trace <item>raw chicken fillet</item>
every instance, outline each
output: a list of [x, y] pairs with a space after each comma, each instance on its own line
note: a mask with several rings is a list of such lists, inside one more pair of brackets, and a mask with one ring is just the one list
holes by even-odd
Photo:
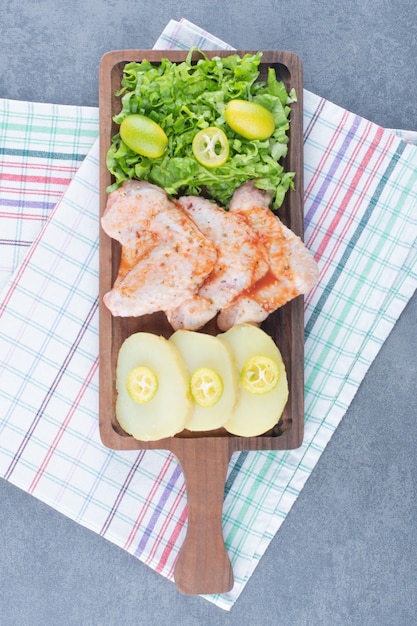
[[228, 212], [203, 197], [187, 196], [174, 201], [160, 188], [147, 182], [130, 180], [109, 195], [107, 206], [101, 221], [104, 232], [121, 243], [120, 265], [112, 289], [104, 295], [103, 301], [114, 316], [139, 316], [163, 310], [173, 329], [197, 330], [217, 316], [218, 329], [225, 331], [237, 324], [250, 323], [258, 325], [273, 311], [299, 295], [307, 293], [318, 280], [318, 270], [316, 262], [300, 238], [284, 225], [270, 209], [270, 194], [256, 188], [252, 182], [246, 183], [235, 191]]
[[114, 316], [138, 316], [159, 311], [167, 311], [177, 306], [183, 300], [193, 295], [215, 266], [217, 254], [214, 244], [206, 238], [190, 219], [179, 205], [171, 201], [162, 189], [147, 182], [131, 180], [126, 182], [119, 188], [110, 194], [101, 222], [104, 230], [109, 236], [120, 242], [122, 248], [120, 265], [117, 278], [112, 288], [103, 298], [104, 302]]
[[216, 265], [200, 287], [199, 290], [175, 309], [167, 312], [168, 319], [173, 329], [198, 329], [214, 317], [223, 308], [230, 304], [240, 293], [254, 285], [268, 270], [267, 251], [257, 235], [247, 223], [238, 216], [226, 211], [204, 198], [192, 196], [179, 198], [179, 203], [187, 214], [195, 223], [201, 232], [215, 245], [217, 253]]
[[237, 324], [245, 322], [259, 324], [272, 312], [299, 295], [307, 293], [318, 280], [318, 267], [313, 257], [300, 238], [287, 228], [269, 208], [270, 194], [255, 187], [250, 181], [238, 188], [233, 195], [229, 208], [231, 214], [241, 217], [257, 235], [267, 250], [269, 262], [268, 272], [253, 286], [241, 292], [230, 305], [222, 310], [216, 322], [221, 330], [226, 330]]

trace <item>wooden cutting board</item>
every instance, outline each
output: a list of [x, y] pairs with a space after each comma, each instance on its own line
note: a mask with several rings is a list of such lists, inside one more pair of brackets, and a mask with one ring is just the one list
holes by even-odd
[[[101, 440], [105, 446], [116, 450], [164, 449], [172, 452], [181, 466], [186, 484], [188, 509], [187, 534], [176, 564], [174, 576], [178, 589], [184, 594], [208, 594], [226, 592], [233, 587], [233, 572], [224, 542], [222, 530], [222, 512], [226, 474], [232, 453], [241, 450], [285, 450], [300, 447], [304, 431], [304, 303], [301, 295], [268, 317], [262, 326], [279, 347], [286, 367], [289, 385], [289, 399], [281, 419], [271, 431], [261, 436], [250, 438], [243, 438], [231, 435], [222, 429], [203, 433], [184, 431], [174, 437], [154, 442], [142, 442], [125, 433], [118, 424], [115, 414], [115, 375], [118, 352], [123, 341], [132, 333], [145, 331], [169, 337], [173, 332], [163, 313], [134, 318], [112, 317], [102, 300], [103, 295], [111, 289], [119, 267], [120, 246], [100, 229], [99, 388], [99, 419]], [[303, 238], [303, 92], [302, 65], [298, 56], [290, 52], [274, 51], [263, 51], [260, 78], [264, 80], [269, 66], [275, 67], [278, 79], [283, 80], [288, 88], [295, 88], [298, 101], [292, 105], [288, 153], [284, 165], [286, 171], [296, 171], [295, 190], [288, 193], [279, 214], [281, 220], [299, 236]], [[157, 64], [164, 56], [174, 62], [185, 61], [187, 51], [119, 50], [104, 54], [100, 65], [99, 86], [100, 124], [100, 216], [104, 211], [107, 199], [106, 188], [112, 181], [105, 164], [106, 156], [112, 137], [117, 131], [111, 117], [120, 111], [120, 100], [115, 95], [119, 88], [124, 64], [145, 59]], [[230, 55], [230, 51], [203, 51], [209, 57]], [[218, 334], [213, 321], [201, 330], [213, 334]], [[241, 56], [251, 51], [236, 51]]]

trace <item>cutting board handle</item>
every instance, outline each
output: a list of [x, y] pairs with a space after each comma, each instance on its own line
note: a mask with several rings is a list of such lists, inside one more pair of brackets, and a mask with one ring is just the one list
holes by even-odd
[[187, 533], [175, 566], [174, 577], [177, 588], [182, 594], [211, 594], [227, 592], [233, 587], [233, 573], [231, 564], [225, 547], [222, 528], [222, 515], [225, 483], [230, 455], [227, 438], [223, 440], [206, 438], [187, 440], [185, 444], [176, 454], [184, 474], [187, 492], [188, 514]]

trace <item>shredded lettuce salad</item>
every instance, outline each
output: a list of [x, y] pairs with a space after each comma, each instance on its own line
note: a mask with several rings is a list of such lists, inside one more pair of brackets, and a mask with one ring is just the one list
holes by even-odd
[[[248, 180], [253, 180], [257, 187], [272, 192], [272, 209], [280, 207], [289, 188], [294, 188], [294, 172], [285, 172], [280, 160], [287, 154], [290, 119], [290, 104], [297, 100], [294, 90], [288, 92], [283, 82], [277, 80], [275, 70], [269, 66], [266, 82], [258, 80], [262, 53], [209, 58], [200, 51], [201, 57], [197, 62], [192, 62], [192, 49], [184, 62], [177, 64], [165, 58], [155, 65], [146, 60], [126, 64], [123, 71], [121, 87], [116, 96], [121, 97], [121, 112], [112, 118], [119, 125], [127, 115], [139, 113], [152, 119], [163, 128], [168, 138], [168, 146], [163, 156], [153, 159], [141, 156], [127, 147], [118, 133], [114, 136], [105, 162], [115, 181], [108, 189], [108, 193], [120, 186], [125, 180], [134, 178], [151, 182], [165, 189], [170, 196], [206, 194], [226, 209], [235, 189]], [[273, 134], [268, 140], [248, 140], [238, 135], [227, 126], [224, 114], [226, 104], [233, 99], [242, 99], [259, 103], [272, 113], [276, 125]], [[215, 125], [226, 133], [230, 148], [229, 158], [223, 165], [209, 169], [199, 164], [192, 152], [192, 141], [197, 131]]]

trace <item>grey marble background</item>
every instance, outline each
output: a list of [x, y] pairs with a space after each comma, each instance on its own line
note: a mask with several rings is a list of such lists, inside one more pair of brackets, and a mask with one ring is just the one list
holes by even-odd
[[[277, 626], [414, 626], [417, 622], [417, 499], [417, 423], [417, 296], [413, 297], [373, 364], [351, 406], [290, 513], [230, 614], [201, 598], [181, 596], [174, 586], [125, 552], [0, 479], [0, 626], [198, 626], [202, 625]], [[103, 52], [119, 48], [150, 48], [170, 18], [186, 18], [240, 49], [288, 49], [302, 56], [306, 88], [385, 127], [417, 129], [417, 14], [415, 0], [353, 0], [343, 4], [328, 0], [258, 0], [257, 4], [233, 0], [188, 1], [180, 0], [36, 0], [0, 0], [0, 97], [97, 106], [97, 68]]]

